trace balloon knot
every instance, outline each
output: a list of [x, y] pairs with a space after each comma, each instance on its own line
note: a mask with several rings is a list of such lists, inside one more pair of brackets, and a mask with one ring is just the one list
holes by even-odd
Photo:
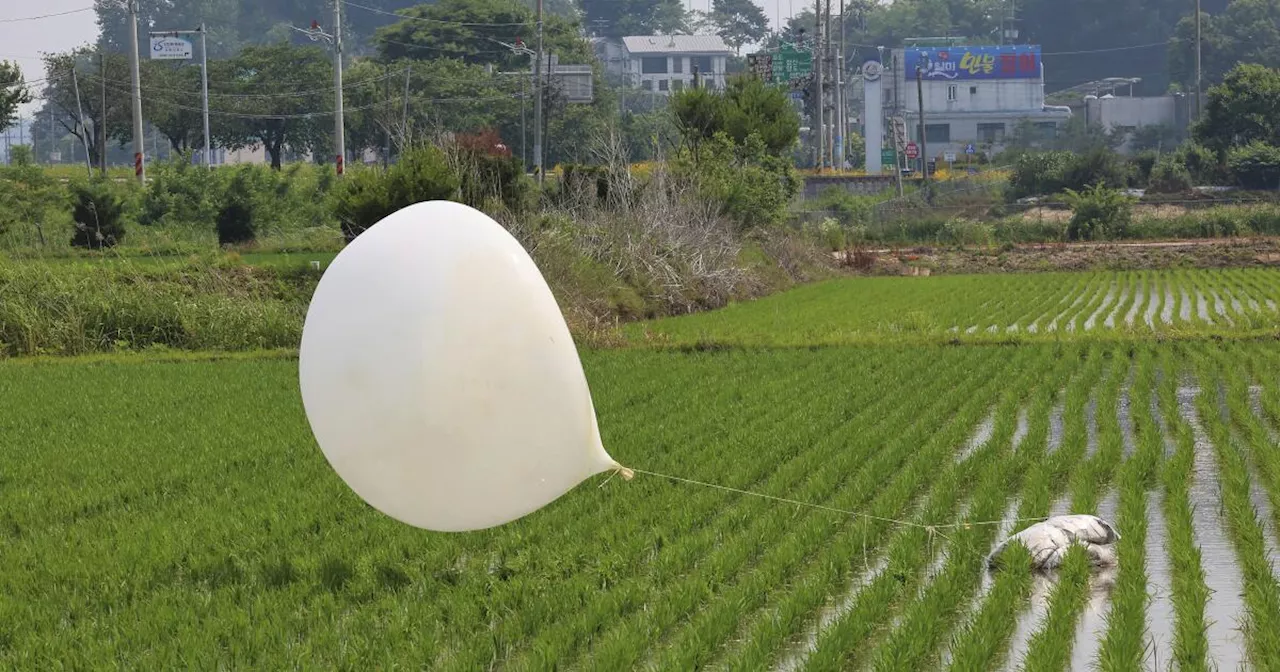
[[615, 472], [620, 475], [621, 475], [624, 480], [628, 481], [632, 480], [635, 474], [633, 470], [620, 465], [616, 465]]

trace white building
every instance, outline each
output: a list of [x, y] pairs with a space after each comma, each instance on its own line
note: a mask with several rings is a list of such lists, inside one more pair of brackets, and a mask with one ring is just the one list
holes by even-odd
[[727, 59], [734, 53], [719, 36], [691, 35], [671, 35], [667, 36], [630, 36], [622, 38], [621, 44], [602, 40], [596, 42], [596, 53], [605, 66], [606, 71], [643, 90], [664, 94], [692, 86], [695, 71], [704, 87], [719, 89], [724, 88]]
[[1117, 96], [1108, 93], [1101, 96], [1089, 95], [1084, 98], [1084, 113], [1086, 122], [1099, 125], [1109, 132], [1131, 134], [1118, 149], [1123, 152], [1128, 152], [1132, 134], [1144, 126], [1164, 126], [1178, 130], [1185, 129], [1189, 122], [1191, 97], [1183, 95], [1171, 95], [1148, 97]]
[[[886, 118], [900, 116], [905, 120], [907, 139], [919, 143], [920, 100], [922, 96], [925, 116], [925, 149], [930, 157], [939, 159], [947, 152], [955, 153], [961, 162], [966, 148], [971, 143], [977, 152], [999, 152], [1020, 123], [1027, 120], [1047, 132], [1053, 132], [1073, 116], [1069, 107], [1046, 105], [1044, 91], [1044, 68], [1038, 46], [972, 46], [916, 47], [891, 50], [885, 70], [891, 75], [884, 80], [883, 102]], [[917, 65], [922, 73], [917, 87]]]

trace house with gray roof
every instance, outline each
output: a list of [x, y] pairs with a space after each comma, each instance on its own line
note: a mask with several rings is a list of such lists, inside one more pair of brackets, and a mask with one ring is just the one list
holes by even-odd
[[602, 41], [596, 42], [596, 51], [607, 72], [620, 77], [637, 88], [663, 95], [693, 86], [695, 71], [703, 87], [718, 89], [724, 88], [727, 60], [734, 52], [719, 36], [709, 35], [623, 36], [621, 43]]

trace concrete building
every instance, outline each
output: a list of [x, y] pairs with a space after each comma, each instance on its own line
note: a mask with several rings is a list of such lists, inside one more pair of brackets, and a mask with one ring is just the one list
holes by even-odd
[[724, 88], [727, 59], [734, 53], [719, 36], [691, 35], [671, 35], [667, 36], [630, 36], [622, 38], [621, 43], [598, 39], [594, 44], [597, 56], [605, 66], [606, 73], [641, 90], [664, 94], [692, 86], [695, 69], [704, 87], [719, 89]]
[[[1045, 104], [1044, 69], [1039, 46], [1017, 45], [1013, 46], [914, 46], [889, 51], [887, 58], [882, 104], [885, 118], [901, 117], [905, 122], [907, 139], [919, 143], [920, 93], [923, 97], [926, 148], [930, 158], [941, 158], [946, 152], [953, 152], [963, 162], [966, 147], [972, 144], [977, 152], [999, 153], [1020, 122], [1026, 120], [1048, 132], [1053, 132], [1073, 116], [1069, 107]], [[917, 65], [923, 73], [918, 91], [917, 87]]]
[[1130, 97], [1105, 94], [1101, 96], [1089, 95], [1082, 102], [1086, 123], [1100, 125], [1110, 133], [1126, 133], [1130, 136], [1118, 149], [1123, 152], [1129, 151], [1133, 133], [1144, 127], [1163, 126], [1176, 131], [1185, 130], [1190, 122], [1192, 97], [1182, 95], [1171, 95], [1148, 97]]

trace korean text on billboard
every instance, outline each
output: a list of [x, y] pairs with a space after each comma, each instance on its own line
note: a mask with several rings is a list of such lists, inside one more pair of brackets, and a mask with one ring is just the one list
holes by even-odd
[[1019, 45], [1015, 46], [943, 47], [914, 47], [905, 49], [905, 73], [908, 78], [914, 78], [918, 66], [923, 68], [923, 74], [926, 79], [963, 80], [1032, 79], [1040, 77], [1041, 54], [1039, 45]]

